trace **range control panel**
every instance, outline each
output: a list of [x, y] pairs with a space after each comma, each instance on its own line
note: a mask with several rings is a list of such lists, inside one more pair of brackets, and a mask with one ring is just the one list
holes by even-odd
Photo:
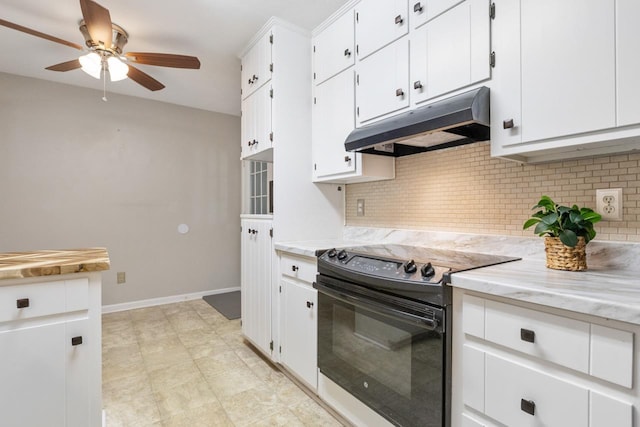
[[358, 253], [353, 253], [346, 250], [331, 249], [320, 256], [320, 259], [333, 265], [338, 266], [342, 269], [377, 277], [416, 283], [424, 283], [436, 284], [441, 282], [445, 273], [451, 271], [450, 268], [432, 264], [431, 262], [417, 262], [412, 259], [400, 261], [388, 258], [377, 257], [373, 257]]

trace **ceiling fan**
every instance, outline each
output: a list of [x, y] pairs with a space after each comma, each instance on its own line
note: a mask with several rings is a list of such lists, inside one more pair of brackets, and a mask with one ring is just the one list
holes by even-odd
[[89, 51], [77, 59], [46, 67], [47, 70], [64, 72], [80, 68], [95, 78], [99, 79], [109, 71], [110, 81], [117, 81], [128, 77], [137, 83], [152, 91], [161, 90], [166, 86], [129, 63], [177, 68], [194, 69], [200, 69], [200, 62], [197, 57], [191, 56], [160, 53], [130, 52], [123, 53], [123, 49], [128, 40], [128, 33], [118, 25], [111, 23], [110, 11], [92, 0], [79, 0], [83, 17], [79, 27], [80, 31], [84, 37], [86, 49], [80, 45], [1, 19], [0, 25], [38, 37], [83, 51]]

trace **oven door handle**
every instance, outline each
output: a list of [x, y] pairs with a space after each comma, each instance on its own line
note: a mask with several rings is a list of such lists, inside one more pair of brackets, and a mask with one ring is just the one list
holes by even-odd
[[315, 286], [317, 290], [333, 298], [360, 308], [366, 309], [392, 317], [413, 325], [419, 326], [428, 330], [436, 330], [440, 324], [437, 318], [428, 318], [407, 313], [390, 307], [386, 305], [369, 299], [360, 295], [356, 294], [340, 289], [340, 290], [330, 287], [318, 282], [317, 281]]

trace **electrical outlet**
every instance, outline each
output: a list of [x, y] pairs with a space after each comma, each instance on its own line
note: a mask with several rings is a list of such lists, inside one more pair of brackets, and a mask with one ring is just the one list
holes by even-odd
[[126, 273], [124, 272], [117, 272], [117, 284], [124, 284], [126, 281]]
[[603, 220], [618, 221], [622, 221], [622, 188], [616, 189], [596, 189], [596, 211], [601, 214]]
[[357, 216], [364, 216], [365, 214], [365, 200], [363, 199], [357, 199]]

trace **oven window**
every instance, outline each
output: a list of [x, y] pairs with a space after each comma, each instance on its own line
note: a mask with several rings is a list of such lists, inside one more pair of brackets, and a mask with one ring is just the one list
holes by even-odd
[[415, 326], [363, 307], [357, 307], [319, 292], [319, 364], [321, 372], [396, 425], [407, 426], [442, 426], [444, 344], [442, 334]]

